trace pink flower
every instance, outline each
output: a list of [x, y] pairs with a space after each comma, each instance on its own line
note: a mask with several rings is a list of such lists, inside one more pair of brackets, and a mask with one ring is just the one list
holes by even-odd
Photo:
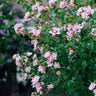
[[38, 47], [38, 49], [39, 49], [41, 53], [43, 53], [44, 47]]
[[38, 43], [38, 41], [36, 40], [31, 40], [31, 44], [34, 44], [34, 48], [36, 48]]
[[37, 55], [35, 53], [33, 56], [33, 60], [37, 58]]
[[45, 67], [44, 67], [40, 65], [38, 68], [38, 71], [42, 73], [47, 73], [45, 71]]
[[47, 7], [45, 7], [45, 10], [48, 11], [50, 9]]
[[36, 96], [37, 95], [36, 92], [32, 92], [31, 95], [32, 96]]
[[22, 23], [18, 23], [20, 24], [16, 24], [14, 27], [16, 33], [18, 34], [19, 30], [23, 25]]
[[89, 87], [89, 90], [93, 90], [94, 89], [96, 84], [92, 82]]
[[65, 1], [61, 1], [59, 6], [60, 8], [64, 8], [67, 4]]
[[96, 96], [96, 89], [94, 89], [93, 92]]
[[44, 56], [45, 58], [49, 58], [51, 54], [51, 52], [49, 51], [47, 51]]
[[57, 0], [49, 0], [49, 4], [55, 4], [56, 1], [59, 1]]
[[93, 8], [92, 10], [90, 6], [86, 7], [83, 7], [83, 9], [86, 13], [87, 11], [87, 14], [93, 14], [94, 12]]
[[30, 12], [26, 12], [24, 18], [27, 19], [30, 17]]
[[75, 6], [74, 1], [75, 0], [70, 0], [70, 5], [74, 7]]
[[27, 79], [28, 76], [27, 73], [24, 73], [24, 79]]
[[91, 32], [91, 35], [96, 36], [96, 28], [93, 28]]
[[25, 55], [30, 56], [32, 55], [32, 52], [26, 52], [28, 53]]
[[53, 61], [47, 61], [48, 67], [54, 66], [53, 65]]
[[83, 7], [79, 8], [78, 13], [77, 11], [77, 16], [81, 15], [83, 19], [87, 20], [88, 19], [90, 14], [94, 14], [94, 9], [90, 9], [92, 8], [89, 6], [87, 7]]
[[54, 27], [53, 27], [51, 31], [48, 33], [51, 33], [53, 35], [60, 34], [60, 30], [62, 29]]
[[33, 62], [33, 66], [36, 66], [38, 62], [38, 59], [35, 59]]
[[32, 6], [32, 9], [33, 11], [38, 9], [39, 5], [39, 3], [37, 1], [36, 4]]
[[35, 75], [33, 79], [32, 78], [32, 83], [33, 85], [37, 83], [38, 83], [38, 82], [40, 78], [39, 76]]
[[73, 50], [69, 50], [69, 55], [72, 55], [73, 54]]
[[64, 24], [64, 31], [68, 30], [67, 29], [67, 28]]
[[39, 8], [38, 6], [38, 11], [39, 13], [43, 11], [44, 10], [45, 10], [44, 6], [40, 6]]
[[61, 68], [60, 64], [55, 62], [54, 67], [55, 68]]
[[89, 14], [86, 12], [82, 12], [84, 13], [81, 13], [82, 18], [86, 20], [89, 18]]
[[38, 13], [36, 16], [38, 19], [41, 15], [41, 13]]
[[48, 84], [50, 85], [47, 85], [48, 90], [55, 88], [54, 87], [54, 85], [52, 84]]
[[25, 35], [25, 33], [23, 28], [23, 24], [21, 23], [17, 24], [14, 26], [14, 29], [16, 33], [17, 34], [21, 33], [24, 37]]
[[69, 32], [72, 28], [73, 27], [72, 24], [69, 24], [67, 28], [67, 29]]
[[39, 82], [35, 85], [37, 93], [43, 94], [43, 91], [41, 91], [42, 89], [42, 85], [44, 85], [44, 83], [43, 82], [39, 83]]
[[17, 55], [18, 54], [14, 54], [13, 57], [13, 59], [16, 59]]
[[37, 30], [38, 29], [34, 29], [29, 33], [33, 33], [33, 37], [34, 36], [38, 37], [40, 35], [41, 31], [41, 29]]
[[57, 58], [57, 53], [52, 53], [48, 59], [50, 61], [56, 60]]
[[79, 24], [80, 25], [76, 24], [72, 27], [72, 30], [75, 32], [80, 32], [83, 27], [83, 26]]
[[26, 67], [25, 70], [26, 72], [30, 73], [31, 69], [31, 67]]
[[47, 61], [48, 67], [54, 66], [53, 65], [53, 61]]
[[81, 15], [81, 13], [83, 10], [83, 8], [81, 7], [78, 9], [77, 16]]

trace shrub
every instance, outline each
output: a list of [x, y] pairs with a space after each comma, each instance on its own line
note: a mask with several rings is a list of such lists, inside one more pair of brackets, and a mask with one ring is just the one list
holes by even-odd
[[58, 96], [62, 96], [65, 94], [69, 96], [92, 96], [93, 94], [88, 88], [91, 82], [96, 80], [96, 67], [95, 69], [96, 63], [96, 14], [96, 10], [93, 6], [94, 1], [92, 0], [82, 1], [84, 0], [36, 0], [26, 0], [24, 1], [18, 0], [18, 3], [23, 2], [20, 4], [24, 5], [25, 13], [26, 11], [25, 16], [24, 15], [25, 20], [29, 20], [31, 24], [31, 29], [27, 26], [21, 22], [16, 24], [14, 28], [17, 34], [22, 34], [23, 36], [28, 35], [31, 39], [30, 41], [32, 45], [33, 43], [34, 48], [34, 52], [30, 52], [29, 55], [25, 51], [24, 55], [16, 54], [13, 56], [16, 60], [16, 64], [23, 68], [25, 72], [24, 77], [24, 79], [32, 79], [32, 85], [35, 89], [36, 87], [36, 92], [32, 93], [32, 96]]

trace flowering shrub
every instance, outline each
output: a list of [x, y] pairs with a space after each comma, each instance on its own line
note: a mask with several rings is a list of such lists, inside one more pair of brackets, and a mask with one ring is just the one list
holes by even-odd
[[[18, 23], [14, 26], [14, 28], [17, 34], [21, 34], [24, 36], [26, 35], [30, 37], [30, 41], [31, 43], [34, 47], [34, 52], [25, 52], [23, 55], [19, 54], [15, 54], [12, 58], [16, 60], [17, 65], [24, 69], [25, 74], [24, 75], [24, 79], [31, 79], [33, 88], [37, 90], [30, 95], [32, 96], [64, 96], [64, 94], [68, 95], [69, 96], [92, 96], [93, 94], [89, 89], [93, 89], [92, 87], [88, 89], [88, 85], [89, 86], [92, 81], [96, 80], [96, 67], [95, 69], [96, 63], [96, 32], [95, 34], [96, 28], [96, 9], [92, 6], [94, 2], [93, 0], [84, 1], [80, 0], [75, 0], [77, 1], [71, 0], [27, 0], [23, 1], [21, 0], [22, 4], [24, 4], [24, 8], [26, 12], [24, 17], [26, 21], [27, 20], [31, 21], [32, 24], [30, 29], [24, 24], [22, 22]], [[96, 93], [96, 90], [94, 90], [94, 93]], [[20, 0], [17, 1], [20, 3]]]

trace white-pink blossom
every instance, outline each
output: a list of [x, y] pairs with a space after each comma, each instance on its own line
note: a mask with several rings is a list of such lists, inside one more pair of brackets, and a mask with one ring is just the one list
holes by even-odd
[[45, 11], [45, 7], [44, 6], [40, 6], [39, 8], [38, 6], [38, 11], [39, 13], [43, 11], [44, 9]]
[[54, 68], [61, 68], [60, 64], [56, 62], [54, 64]]
[[33, 11], [38, 9], [39, 5], [39, 3], [37, 1], [36, 4], [32, 6], [32, 9]]
[[36, 37], [40, 36], [41, 30], [41, 29], [36, 30], [38, 29], [34, 29], [31, 31], [29, 32], [34, 34], [32, 35]]
[[91, 35], [96, 36], [96, 28], [93, 28], [91, 31]]
[[23, 75], [24, 79], [27, 79], [28, 76], [27, 73], [24, 73], [24, 77]]
[[37, 55], [35, 53], [33, 56], [33, 60], [37, 58]]
[[54, 66], [53, 65], [53, 61], [47, 61], [48, 67]]
[[89, 14], [86, 12], [82, 12], [81, 15], [83, 19], [87, 20], [89, 18]]
[[52, 53], [48, 59], [50, 61], [56, 60], [57, 58], [57, 53]]
[[49, 58], [51, 54], [51, 52], [49, 51], [47, 51], [44, 56], [45, 58]]
[[94, 14], [94, 9], [90, 9], [92, 8], [89, 6], [85, 7], [83, 7], [79, 8], [77, 12], [77, 16], [81, 15], [82, 19], [88, 20], [86, 19], [88, 19], [90, 14]]
[[93, 82], [92, 82], [89, 87], [89, 90], [93, 90], [95, 88], [96, 84]]
[[32, 52], [27, 52], [26, 54], [27, 56], [31, 56], [32, 54]]
[[34, 44], [34, 48], [37, 48], [38, 41], [36, 40], [31, 40], [31, 44]]
[[34, 85], [34, 84], [38, 83], [38, 82], [40, 78], [38, 75], [35, 75], [32, 80], [32, 84]]
[[55, 88], [54, 87], [54, 85], [52, 84], [48, 84], [50, 85], [47, 85], [48, 90]]
[[38, 59], [35, 59], [33, 62], [33, 66], [36, 66], [38, 62]]
[[67, 2], [65, 1], [60, 1], [60, 5], [59, 6], [60, 8], [64, 8], [67, 4]]
[[30, 17], [30, 12], [26, 12], [24, 18], [27, 19]]
[[72, 55], [73, 54], [73, 50], [69, 50], [69, 55]]
[[55, 4], [55, 2], [59, 1], [57, 0], [49, 0], [49, 4]]
[[29, 67], [26, 67], [25, 70], [26, 72], [30, 73], [31, 69], [30, 65]]
[[56, 34], [60, 34], [60, 30], [62, 29], [54, 27], [53, 27], [51, 31], [48, 33], [51, 33], [54, 37]]
[[93, 92], [96, 96], [96, 89], [94, 89]]
[[42, 73], [47, 73], [45, 71], [45, 67], [44, 67], [40, 65], [38, 68], [38, 71]]

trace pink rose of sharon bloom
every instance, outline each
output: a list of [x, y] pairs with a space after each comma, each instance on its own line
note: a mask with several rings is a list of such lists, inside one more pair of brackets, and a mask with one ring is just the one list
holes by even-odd
[[14, 26], [14, 29], [16, 33], [17, 34], [21, 33], [24, 37], [25, 36], [24, 27], [23, 29], [23, 24], [21, 23], [17, 24]]
[[38, 68], [38, 71], [42, 73], [47, 73], [45, 71], [45, 67], [44, 67], [40, 65]]
[[32, 78], [32, 83], [33, 85], [37, 83], [38, 83], [38, 82], [40, 78], [39, 76], [35, 75], [33, 79]]
[[32, 9], [33, 11], [38, 9], [39, 5], [39, 3], [37, 1], [36, 4], [32, 6]]
[[89, 90], [93, 90], [94, 89], [96, 84], [92, 82], [89, 87]]
[[51, 54], [51, 52], [49, 51], [47, 51], [44, 56], [45, 58], [49, 58]]
[[96, 28], [93, 28], [91, 32], [91, 35], [96, 36]]
[[50, 61], [56, 60], [57, 58], [57, 53], [52, 53], [48, 59]]
[[94, 9], [90, 9], [92, 8], [89, 6], [85, 7], [83, 7], [79, 8], [77, 12], [77, 16], [80, 16], [81, 14], [82, 18], [83, 19], [87, 20], [88, 19], [90, 14], [94, 14]]
[[53, 61], [47, 61], [48, 67], [54, 66], [53, 65]]
[[54, 87], [54, 85], [52, 84], [48, 85], [47, 86], [48, 90], [55, 88]]
[[36, 66], [38, 62], [38, 59], [35, 59], [33, 62], [33, 66]]
[[30, 17], [30, 12], [26, 12], [24, 18], [27, 19]]
[[39, 8], [38, 6], [38, 11], [39, 13], [43, 11], [44, 10], [45, 10], [44, 6], [40, 6]]
[[69, 55], [72, 55], [73, 54], [73, 50], [70, 50], [69, 53]]
[[59, 1], [57, 0], [49, 0], [49, 4], [55, 4], [56, 1]]
[[94, 89], [93, 92], [96, 96], [96, 89]]
[[31, 69], [31, 67], [26, 67], [25, 70], [26, 72], [30, 73]]
[[60, 30], [62, 29], [54, 27], [53, 27], [51, 31], [48, 33], [51, 33], [54, 37], [56, 34], [60, 34]]
[[86, 20], [89, 18], [89, 14], [86, 12], [82, 12], [84, 13], [81, 13], [82, 18]]
[[66, 1], [61, 1], [59, 6], [60, 8], [64, 8], [67, 4]]
[[32, 55], [32, 52], [26, 52], [28, 53], [25, 55], [30, 56]]
[[26, 72], [23, 77], [25, 78], [23, 79], [27, 79], [28, 76]]
[[38, 29], [34, 29], [29, 33], [33, 33], [33, 36], [37, 36], [36, 37], [40, 36], [41, 30], [41, 29], [36, 30]]
[[54, 67], [55, 68], [60, 68], [61, 67], [60, 64], [55, 62]]
[[16, 33], [18, 34], [19, 30], [23, 25], [22, 23], [18, 23], [20, 24], [16, 24], [14, 27]]

